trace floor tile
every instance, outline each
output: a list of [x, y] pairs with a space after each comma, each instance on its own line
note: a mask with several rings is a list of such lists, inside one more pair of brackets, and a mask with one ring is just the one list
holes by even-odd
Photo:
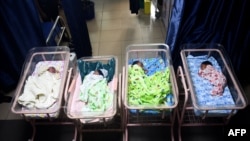
[[133, 28], [127, 28], [124, 33], [123, 38], [124, 41], [139, 40], [143, 39], [143, 37], [142, 32], [140, 28], [135, 28], [137, 27]]
[[121, 10], [121, 6], [120, 1], [114, 1], [111, 3], [104, 3], [103, 7], [103, 11], [114, 11], [112, 12], [120, 11]]
[[99, 54], [99, 42], [93, 42], [92, 44], [91, 42], [92, 48], [92, 55], [94, 56], [98, 56]]
[[94, 7], [95, 13], [101, 13], [103, 10], [103, 2], [93, 2], [95, 3]]
[[147, 44], [152, 43], [161, 43], [165, 44], [165, 42], [164, 38], [155, 38], [151, 39], [143, 40], [143, 43]]
[[105, 30], [101, 31], [100, 42], [111, 42], [109, 41], [114, 42], [119, 41], [123, 41], [125, 37], [124, 36], [125, 30], [117, 29], [113, 30]]
[[158, 27], [143, 27], [145, 28], [141, 28], [142, 32], [142, 36], [143, 40], [156, 39], [160, 39], [158, 38], [162, 39], [163, 37], [162, 30], [161, 32], [162, 28]]
[[121, 19], [121, 27], [125, 29], [128, 28], [128, 29], [135, 28], [139, 28], [140, 26], [140, 25], [139, 21], [137, 17], [127, 17], [129, 18], [125, 18]]
[[89, 21], [88, 20], [87, 25], [89, 33], [90, 35], [92, 32], [96, 32], [101, 30], [101, 25], [102, 21], [100, 20], [94, 19]]
[[99, 54], [100, 56], [105, 55], [121, 55], [121, 46], [122, 42], [100, 42], [99, 47]]
[[104, 11], [102, 15], [102, 18], [103, 20], [108, 19], [114, 19], [121, 18], [121, 14], [123, 14], [119, 11], [115, 11], [115, 12], [111, 10], [112, 11]]
[[98, 21], [101, 21], [103, 16], [103, 15], [102, 11], [95, 11], [95, 15], [94, 19]]
[[121, 27], [122, 22], [121, 19], [110, 19], [112, 20], [106, 19], [108, 20], [102, 20], [101, 26], [101, 30], [107, 30], [120, 29]]
[[100, 31], [93, 31], [89, 33], [90, 41], [93, 42], [99, 42], [100, 40]]
[[[125, 55], [127, 51], [127, 47], [134, 44], [143, 44], [143, 40], [131, 40], [129, 41], [123, 41], [122, 44], [122, 55], [124, 55]], [[124, 56], [124, 57], [125, 57], [126, 56]]]
[[139, 21], [141, 27], [153, 27], [151, 26], [156, 27], [162, 27], [162, 21], [161, 20], [153, 19], [148, 16], [140, 16], [138, 17]]

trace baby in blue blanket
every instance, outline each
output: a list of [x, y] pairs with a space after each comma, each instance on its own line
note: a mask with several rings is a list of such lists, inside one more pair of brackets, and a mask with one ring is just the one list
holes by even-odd
[[224, 88], [226, 84], [226, 78], [223, 73], [217, 70], [213, 67], [212, 63], [208, 61], [205, 61], [201, 63], [200, 68], [198, 74], [200, 76], [206, 79], [214, 86], [211, 92], [211, 95], [215, 96], [216, 95], [222, 95], [224, 90]]

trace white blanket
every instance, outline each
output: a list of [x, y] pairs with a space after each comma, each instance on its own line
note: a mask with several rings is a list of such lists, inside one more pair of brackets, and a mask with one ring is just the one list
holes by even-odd
[[51, 73], [47, 71], [46, 71], [40, 75], [30, 75], [26, 81], [23, 93], [18, 99], [18, 103], [30, 109], [32, 108], [36, 108], [43, 109], [51, 107], [56, 101], [58, 97], [59, 93], [59, 90], [61, 79], [58, 75], [57, 73]]

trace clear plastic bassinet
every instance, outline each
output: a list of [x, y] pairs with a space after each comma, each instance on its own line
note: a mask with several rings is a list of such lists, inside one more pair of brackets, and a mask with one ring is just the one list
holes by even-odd
[[[178, 103], [177, 90], [177, 89], [174, 70], [172, 65], [172, 61], [169, 48], [166, 44], [135, 44], [127, 47], [126, 54], [126, 59], [125, 66], [126, 64], [125, 76], [123, 100], [125, 106], [129, 109], [135, 109], [139, 110], [148, 109], [172, 109], [176, 107]], [[153, 73], [160, 72], [169, 71], [169, 76], [170, 74], [169, 80], [164, 81], [169, 82], [171, 91], [169, 97], [171, 94], [171, 104], [162, 104], [138, 105], [134, 105], [129, 103], [129, 83], [130, 81], [128, 77], [129, 73], [129, 69], [132, 64], [135, 61], [140, 61], [143, 63], [149, 77], [153, 75], [155, 74]], [[155, 85], [157, 84], [153, 84], [151, 85]], [[167, 93], [166, 96], [168, 95]]]
[[[67, 100], [66, 111], [65, 111], [68, 117], [72, 119], [81, 119], [82, 123], [95, 122], [103, 122], [103, 120], [107, 120], [112, 119], [115, 115], [117, 111], [117, 102], [118, 94], [117, 90], [118, 76], [117, 77], [118, 66], [117, 57], [113, 56], [95, 56], [91, 57], [83, 57], [77, 60], [77, 71], [75, 79], [71, 85], [69, 89], [69, 94]], [[81, 93], [80, 88], [81, 84], [84, 79], [84, 77], [92, 71], [98, 70], [99, 69], [105, 69], [108, 71], [107, 80], [107, 85], [109, 89], [112, 94], [111, 106], [107, 109], [100, 111], [94, 111], [88, 110], [90, 111], [82, 110], [88, 105], [82, 101], [81, 101], [79, 97]]]
[[[54, 46], [50, 47], [36, 47], [31, 49], [28, 53], [25, 60], [22, 71], [20, 79], [18, 85], [16, 89], [15, 96], [11, 109], [13, 113], [23, 115], [26, 117], [35, 118], [57, 118], [59, 114], [62, 102], [62, 98], [66, 81], [67, 73], [69, 68], [69, 64], [70, 52], [68, 47], [64, 46]], [[59, 80], [59, 84], [57, 86], [47, 86], [51, 88], [55, 91], [55, 95], [53, 98], [53, 103], [48, 104], [48, 100], [46, 104], [50, 106], [46, 107], [40, 108], [34, 103], [40, 102], [40, 106], [43, 105], [42, 102], [50, 98], [51, 95], [49, 93], [54, 93], [46, 90], [42, 90], [43, 86], [32, 86], [28, 89], [31, 91], [25, 91], [29, 88], [25, 88], [27, 84], [28, 79], [34, 78], [34, 80], [42, 75], [46, 72], [49, 67], [54, 67], [56, 70], [57, 79]], [[24, 94], [26, 94], [26, 101], [22, 105], [19, 98]], [[51, 76], [51, 79], [47, 79], [48, 81], [43, 83], [43, 85], [50, 82], [49, 80], [53, 81]], [[47, 91], [48, 93], [37, 93], [34, 91], [38, 91], [38, 88], [40, 92]], [[37, 84], [41, 82], [34, 82], [34, 85], [39, 85]], [[43, 99], [38, 100], [43, 94]], [[29, 96], [27, 93], [33, 93]], [[23, 105], [26, 104], [29, 108]], [[29, 105], [34, 105], [32, 107]]]
[[[192, 102], [195, 109], [195, 113], [203, 113], [208, 110], [208, 114], [220, 115], [221, 114], [231, 114], [233, 109], [235, 114], [237, 110], [246, 108], [247, 103], [246, 98], [244, 93], [241, 87], [233, 70], [230, 59], [226, 53], [222, 45], [216, 44], [186, 44], [182, 46], [181, 55], [182, 62], [188, 85], [188, 87], [190, 90]], [[197, 68], [199, 68], [201, 62], [206, 60], [212, 62], [215, 68], [216, 68], [224, 74], [227, 80], [225, 88], [222, 96], [213, 96], [207, 91], [199, 90], [202, 88], [207, 87], [207, 84], [200, 84], [204, 82], [196, 79], [200, 79], [197, 74], [198, 74]]]
[[[123, 91], [122, 98], [124, 105], [124, 123], [125, 128], [124, 139], [128, 141], [129, 127], [142, 126], [169, 126], [171, 139], [173, 141], [174, 139], [173, 127], [174, 127], [176, 111], [177, 111], [177, 106], [179, 102], [177, 85], [171, 57], [169, 48], [166, 44], [157, 43], [153, 44], [133, 44], [128, 46], [126, 52], [125, 65], [123, 68]], [[140, 62], [138, 65], [138, 61]], [[142, 63], [143, 65], [139, 64]]]

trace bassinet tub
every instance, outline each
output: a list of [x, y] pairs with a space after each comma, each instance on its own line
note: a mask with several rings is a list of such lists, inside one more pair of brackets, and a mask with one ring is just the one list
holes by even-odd
[[[92, 123], [103, 122], [109, 120], [110, 120], [115, 116], [117, 109], [117, 85], [118, 81], [117, 74], [118, 65], [117, 62], [117, 58], [114, 56], [96, 56], [92, 57], [85, 57], [78, 59], [77, 64], [78, 62], [78, 72], [76, 76], [76, 78], [73, 84], [71, 84], [71, 88], [69, 88], [70, 93], [67, 100], [67, 105], [66, 112], [68, 117], [72, 119], [77, 119], [81, 120], [82, 123]], [[98, 69], [105, 69], [108, 71], [107, 82], [108, 87], [112, 95], [111, 106], [103, 111], [99, 111], [83, 110], [87, 105], [79, 99], [80, 95], [80, 86], [86, 75], [93, 71], [97, 70]]]
[[[176, 82], [174, 72], [172, 65], [172, 61], [169, 52], [168, 46], [161, 44], [153, 44], [147, 45], [140, 44], [136, 45], [132, 45], [127, 47], [126, 60], [125, 64], [126, 64], [125, 84], [123, 98], [124, 105], [133, 113], [137, 110], [142, 112], [151, 114], [158, 113], [157, 109], [165, 110], [168, 109], [172, 109], [176, 107], [178, 103], [176, 88]], [[164, 82], [164, 84], [157, 84], [160, 85], [164, 85], [166, 92], [164, 95], [164, 102], [156, 104], [139, 104], [141, 99], [139, 99], [139, 102], [133, 102], [137, 104], [134, 104], [131, 101], [131, 99], [136, 100], [137, 95], [139, 95], [144, 91], [138, 92], [129, 86], [134, 84], [131, 83], [138, 83], [136, 81], [132, 82], [131, 78], [132, 79], [137, 79], [138, 76], [133, 76], [133, 72], [130, 72], [132, 65], [134, 61], [138, 61], [142, 62], [146, 71], [145, 77], [149, 78], [152, 83], [152, 85], [157, 85], [156, 83], [160, 82]], [[161, 78], [152, 76], [158, 72], [159, 76], [164, 76]], [[166, 77], [160, 73], [167, 73], [167, 77]], [[166, 79], [164, 80], [159, 80], [157, 79]], [[154, 95], [154, 92], [151, 93]], [[169, 89], [167, 88], [169, 85]]]
[[[195, 115], [200, 116], [205, 114], [205, 112], [207, 116], [226, 116], [233, 113], [234, 115], [237, 111], [237, 110], [245, 108], [247, 104], [246, 99], [238, 81], [234, 73], [230, 60], [227, 55], [222, 46], [218, 44], [188, 44], [184, 45], [181, 51], [181, 57], [184, 70], [190, 91], [191, 95], [192, 103], [194, 107], [194, 111]], [[209, 93], [213, 87], [209, 81], [205, 80], [198, 75], [198, 71], [200, 67], [200, 63], [204, 61], [210, 61], [216, 69], [224, 74], [227, 80], [225, 88], [222, 96], [213, 96]]]
[[[67, 74], [69, 67], [69, 61], [70, 55], [69, 48], [64, 46], [57, 46], [53, 47], [37, 47], [30, 50], [27, 55], [26, 58], [18, 85], [15, 94], [15, 98], [12, 104], [12, 108], [11, 109], [13, 113], [23, 115], [27, 118], [33, 118], [31, 119], [40, 118], [57, 118], [59, 114], [61, 106], [63, 93], [64, 92], [64, 88], [66, 81]], [[55, 85], [51, 83], [54, 86], [49, 86], [50, 81], [56, 77], [48, 77], [47, 82], [39, 83], [41, 82], [35, 82], [28, 90], [28, 80], [32, 79], [35, 81], [39, 77], [45, 73], [49, 67], [53, 67], [57, 69], [56, 76], [59, 82]], [[49, 103], [51, 101], [45, 101], [51, 97], [51, 93], [54, 93], [53, 100]], [[45, 86], [35, 86], [33, 85], [43, 84]], [[25, 101], [20, 102], [21, 96], [22, 97]], [[51, 92], [47, 91], [51, 87]], [[26, 93], [31, 93], [31, 97]], [[44, 97], [40, 100], [42, 94]], [[43, 106], [47, 104], [49, 106]], [[22, 96], [26, 95], [24, 98]]]

